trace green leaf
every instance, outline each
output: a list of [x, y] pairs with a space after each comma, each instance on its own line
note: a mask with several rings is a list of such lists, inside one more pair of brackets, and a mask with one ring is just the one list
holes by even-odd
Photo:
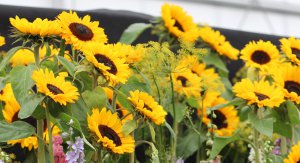
[[107, 97], [104, 91], [101, 87], [97, 87], [92, 91], [88, 90], [82, 93], [82, 97], [84, 100], [86, 104], [89, 109], [96, 108], [102, 109], [102, 108], [106, 106], [107, 101]]
[[28, 137], [33, 135], [34, 134], [35, 134], [36, 129], [31, 125], [25, 122], [21, 121], [16, 121], [10, 124], [9, 124], [5, 122], [0, 122], [0, 142], [6, 142], [10, 140], [15, 140]]
[[9, 78], [9, 76], [4, 76], [6, 77], [0, 77], [0, 90], [1, 90], [5, 87], [6, 83], [6, 82]]
[[69, 73], [70, 75], [74, 77], [75, 71], [75, 65], [73, 64], [69, 61], [63, 57], [61, 56], [57, 56], [58, 61], [62, 64], [65, 69], [66, 67], [66, 69]]
[[[254, 128], [261, 133], [269, 137], [271, 137], [273, 133], [273, 118], [271, 117], [264, 117], [261, 119], [253, 112], [249, 112], [248, 117], [249, 120]], [[262, 109], [264, 108], [259, 108]]]
[[195, 98], [191, 97], [187, 99], [187, 104], [193, 108], [200, 108], [200, 107], [198, 102]]
[[74, 103], [69, 105], [70, 109], [71, 107], [72, 116], [76, 118], [81, 124], [86, 124], [87, 114], [89, 111], [89, 110], [83, 99], [81, 97]]
[[30, 94], [25, 97], [25, 98], [21, 103], [21, 108], [18, 114], [18, 116], [20, 119], [24, 119], [32, 115], [37, 107], [43, 100], [45, 97], [45, 96], [38, 94]]
[[153, 142], [155, 143], [155, 136], [156, 134], [153, 126], [149, 123], [148, 124], [148, 125], [150, 132], [151, 137]]
[[282, 157], [278, 155], [271, 154], [268, 156], [273, 162], [271, 163], [282, 163], [283, 162], [283, 158]]
[[132, 132], [137, 128], [137, 124], [135, 120], [128, 120], [128, 122], [127, 120], [123, 126], [123, 134], [126, 136]]
[[22, 103], [27, 96], [29, 92], [33, 86], [34, 85], [34, 81], [32, 79], [32, 73], [35, 68], [35, 66], [31, 65], [27, 66], [17, 66], [12, 69], [10, 73], [10, 80], [14, 94], [14, 95], [19, 103]]
[[237, 106], [241, 105], [245, 105], [246, 103], [246, 101], [240, 98], [236, 98], [232, 100], [227, 103], [218, 105], [215, 106], [210, 108], [210, 110], [218, 110], [218, 109], [234, 105]]
[[239, 139], [238, 132], [236, 132], [233, 136], [229, 137], [216, 137], [214, 140], [213, 146], [211, 151], [210, 156], [208, 160], [211, 160], [215, 158], [227, 144], [228, 144]]
[[288, 113], [289, 121], [290, 119], [291, 124], [295, 125], [299, 125], [300, 123], [300, 113], [297, 107], [294, 103], [290, 101], [286, 101], [286, 105]]
[[132, 24], [126, 29], [125, 30], [121, 36], [121, 37], [119, 41], [119, 42], [127, 44], [130, 44], [136, 40], [141, 33], [152, 26], [151, 24], [141, 23], [135, 23], [133, 24]]
[[212, 65], [214, 66], [225, 73], [226, 74], [230, 73], [229, 72], [225, 64], [217, 53], [210, 53], [210, 54], [203, 56], [202, 60], [208, 65]]
[[2, 71], [7, 64], [16, 52], [20, 49], [25, 48], [21, 46], [16, 46], [18, 47], [15, 47], [11, 49], [7, 52], [7, 54], [4, 58], [0, 64], [0, 71]]
[[183, 158], [184, 159], [188, 158], [190, 156], [194, 153], [201, 147], [203, 142], [206, 140], [206, 136], [204, 135], [201, 136], [196, 133], [195, 131], [191, 130], [187, 132], [183, 137], [179, 137], [178, 139], [177, 150], [177, 154], [178, 156]]
[[176, 139], [177, 136], [174, 131], [170, 125], [171, 124], [169, 124], [166, 122], [164, 123], [167, 128], [169, 131], [172, 137]]
[[272, 109], [272, 113], [274, 121], [274, 133], [277, 133], [283, 136], [290, 138], [292, 138], [292, 125], [289, 123], [288, 122], [286, 116], [283, 111], [287, 110], [285, 109]]

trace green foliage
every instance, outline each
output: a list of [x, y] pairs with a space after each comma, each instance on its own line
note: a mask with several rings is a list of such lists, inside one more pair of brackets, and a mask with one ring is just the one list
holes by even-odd
[[20, 46], [16, 46], [18, 47], [15, 47], [8, 51], [6, 57], [4, 57], [0, 64], [0, 71], [2, 71], [5, 67], [16, 52], [21, 49], [25, 47]]
[[26, 96], [24, 100], [21, 104], [21, 108], [18, 115], [19, 118], [22, 119], [30, 117], [34, 112], [38, 105], [44, 100], [45, 96], [43, 96], [39, 94], [30, 94]]
[[292, 102], [290, 101], [286, 101], [286, 107], [288, 111], [288, 116], [291, 123], [291, 124], [295, 125], [299, 125], [300, 123], [300, 114], [299, 110], [296, 105]]
[[57, 58], [59, 62], [60, 63], [62, 64], [64, 68], [68, 71], [70, 75], [74, 77], [75, 71], [75, 65], [63, 57], [61, 56], [57, 56]]
[[123, 126], [122, 131], [125, 136], [126, 136], [133, 132], [138, 126], [137, 127], [137, 122], [134, 120], [128, 120], [128, 122], [127, 120]]
[[239, 139], [238, 133], [236, 132], [233, 136], [229, 137], [217, 137], [214, 139], [214, 143], [212, 149], [210, 153], [209, 160], [211, 160], [215, 158], [227, 144], [228, 144]]
[[[249, 120], [252, 125], [256, 130], [265, 135], [269, 137], [271, 137], [273, 133], [273, 117], [269, 116], [271, 117], [264, 116], [266, 117], [261, 117], [261, 118], [257, 116], [258, 115], [253, 112], [249, 112], [248, 117]], [[260, 108], [258, 109], [262, 109], [264, 108]]]
[[218, 105], [215, 106], [210, 108], [210, 110], [218, 110], [218, 109], [226, 107], [235, 105], [236, 106], [240, 106], [238, 107], [243, 106], [247, 105], [246, 104], [246, 101], [240, 98], [236, 98], [232, 100], [227, 103]]
[[227, 76], [229, 72], [225, 64], [217, 53], [210, 53], [210, 54], [203, 56], [202, 59], [207, 65], [212, 65], [218, 69], [220, 71], [222, 72], [220, 73], [226, 74], [223, 76]]
[[0, 142], [6, 142], [10, 140], [14, 140], [28, 137], [34, 134], [36, 129], [31, 125], [25, 122], [21, 121], [16, 121], [10, 124], [9, 124], [5, 122], [0, 122]]
[[87, 90], [86, 91], [82, 93], [82, 97], [84, 101], [89, 109], [96, 108], [102, 109], [102, 108], [106, 106], [108, 100], [107, 99], [106, 95], [104, 91], [101, 87], [96, 87], [93, 91]]
[[130, 44], [134, 42], [145, 30], [153, 26], [151, 24], [141, 23], [135, 23], [133, 24], [132, 24], [128, 27], [127, 28], [123, 33], [121, 36], [120, 41], [121, 43]]
[[286, 111], [287, 110], [283, 108], [279, 108], [277, 109], [273, 109], [272, 111], [272, 115], [274, 119], [274, 132], [279, 134], [283, 136], [285, 136], [289, 138], [292, 138], [292, 125], [289, 123], [287, 114], [285, 113]]

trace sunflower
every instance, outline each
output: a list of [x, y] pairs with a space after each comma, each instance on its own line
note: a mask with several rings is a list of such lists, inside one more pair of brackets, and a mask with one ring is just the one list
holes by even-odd
[[250, 79], [244, 79], [240, 82], [236, 83], [233, 87], [233, 91], [236, 95], [236, 96], [241, 98], [247, 100], [248, 104], [249, 105], [254, 103], [258, 105], [258, 107], [264, 107], [262, 106], [271, 107], [269, 108], [278, 107], [283, 101], [284, 103], [284, 97], [282, 89], [280, 87], [276, 87], [275, 84], [271, 85], [268, 81], [263, 81], [263, 80], [251, 82]]
[[29, 35], [45, 37], [52, 36], [57, 36], [61, 34], [61, 27], [57, 20], [52, 21], [47, 19], [42, 19], [38, 18], [33, 21], [34, 22], [29, 22], [27, 19], [23, 18], [20, 19], [17, 15], [15, 18], [11, 18], [9, 19], [11, 24], [16, 30], [24, 35]]
[[180, 7], [175, 5], [165, 4], [162, 7], [162, 17], [165, 26], [170, 33], [176, 37], [177, 37], [189, 42], [193, 42], [198, 38], [197, 34], [198, 30], [196, 23], [193, 22], [193, 18], [189, 15]]
[[212, 28], [208, 26], [203, 26], [205, 27], [200, 27], [199, 30], [198, 34], [201, 39], [208, 44], [214, 49], [217, 49], [221, 44], [225, 43], [226, 39], [225, 36], [220, 33], [220, 31], [216, 31], [212, 29]]
[[66, 72], [59, 73], [59, 74], [56, 78], [53, 73], [54, 72], [47, 70], [49, 69], [42, 70], [44, 69], [40, 69], [33, 72], [32, 79], [35, 81], [38, 91], [50, 97], [56, 102], [60, 103], [61, 105], [65, 105], [68, 103], [73, 103], [77, 100], [79, 95], [78, 90], [75, 86], [73, 86], [71, 82], [67, 81], [65, 81], [65, 77], [68, 76]]
[[134, 106], [136, 111], [140, 114], [148, 119], [149, 119], [157, 125], [160, 125], [165, 122], [165, 117], [167, 114], [167, 113], [163, 108], [163, 107], [156, 102], [153, 97], [144, 92], [141, 92], [138, 90], [134, 91], [130, 91], [130, 97], [127, 98], [129, 99]]
[[235, 110], [233, 106], [224, 107], [214, 111], [215, 117], [206, 114], [208, 108], [211, 107], [229, 102], [227, 101], [221, 97], [220, 98], [218, 93], [212, 93], [210, 94], [206, 94], [206, 95], [203, 101], [204, 105], [204, 107], [198, 109], [198, 112], [204, 124], [208, 125], [212, 123], [213, 124], [217, 126], [217, 129], [213, 129], [211, 128], [209, 129], [210, 131], [215, 133], [219, 136], [231, 136], [238, 127], [239, 121], [237, 110]]
[[122, 126], [123, 128], [121, 121], [118, 117], [117, 113], [112, 114], [111, 111], [107, 110], [106, 108], [102, 108], [100, 112], [98, 108], [94, 108], [91, 115], [88, 115], [87, 122], [88, 120], [88, 127], [96, 136], [97, 141], [105, 148], [113, 153], [118, 154], [130, 153], [134, 152], [135, 146], [135, 142], [132, 136], [130, 135], [125, 136], [122, 132]]
[[284, 163], [296, 163], [300, 162], [300, 142], [299, 140], [298, 144], [297, 144], [292, 147], [290, 152], [287, 158], [285, 160], [284, 158]]
[[207, 68], [205, 64], [198, 61], [199, 60], [197, 56], [185, 56], [181, 61], [180, 66], [183, 67], [189, 67], [192, 73], [196, 74], [198, 76], [202, 79], [202, 88], [203, 90], [216, 91], [220, 91], [224, 90], [224, 86], [219, 75], [217, 74], [213, 68]]
[[239, 51], [239, 50], [233, 47], [230, 43], [231, 42], [225, 41], [224, 43], [217, 47], [219, 48], [216, 49], [219, 54], [222, 55], [223, 55], [233, 60], [237, 60], [238, 59]]
[[84, 54], [86, 55], [86, 59], [93, 64], [96, 68], [98, 70], [102, 73], [105, 78], [109, 81], [111, 85], [115, 85], [119, 83], [125, 83], [129, 77], [131, 73], [130, 68], [129, 70], [129, 65], [125, 63], [125, 59], [119, 56], [124, 52], [122, 52], [122, 48], [110, 48], [112, 47], [108, 45], [96, 44], [91, 44], [88, 49], [84, 50]]
[[284, 95], [286, 98], [295, 102], [298, 104], [300, 103], [300, 78], [298, 74], [300, 74], [300, 67], [293, 66], [290, 64], [282, 64], [281, 66], [273, 69], [274, 72], [272, 73], [274, 78], [275, 82], [283, 88]]
[[279, 63], [280, 55], [279, 51], [278, 50], [275, 45], [274, 45], [269, 41], [265, 42], [261, 40], [257, 42], [253, 42], [255, 41], [249, 43], [242, 49], [241, 54], [241, 59], [242, 59], [246, 62], [246, 66], [251, 67], [258, 68], [264, 70], [266, 70], [268, 67], [273, 66]]
[[0, 36], [0, 46], [3, 46], [5, 43], [5, 37]]
[[[179, 64], [175, 69], [176, 70], [172, 73], [172, 77], [174, 84], [174, 90], [176, 91], [180, 94], [185, 95], [189, 97], [191, 96], [198, 97], [200, 96], [200, 93], [202, 89], [202, 85], [201, 84], [202, 80], [199, 76], [192, 72], [190, 68], [190, 64], [189, 59], [183, 59]], [[192, 63], [196, 63], [198, 61], [192, 61]]]
[[[146, 50], [143, 45], [140, 44], [140, 45], [133, 46], [125, 44], [119, 43], [119, 42], [115, 44], [109, 44], [106, 46], [110, 46], [111, 49], [115, 49], [119, 52], [115, 55], [118, 55], [119, 58], [127, 60], [125, 62], [125, 63], [130, 64], [138, 62], [142, 60], [145, 54]], [[120, 50], [121, 49], [123, 50]]]
[[74, 48], [80, 50], [85, 47], [90, 43], [92, 42], [105, 43], [107, 42], [107, 37], [104, 32], [104, 29], [99, 27], [99, 22], [97, 21], [91, 22], [91, 19], [89, 15], [84, 16], [81, 20], [78, 16], [76, 12], [69, 11], [71, 13], [63, 12], [57, 16], [62, 28], [62, 33], [61, 35], [63, 39], [65, 39], [67, 44], [70, 44], [74, 46]]
[[[134, 119], [133, 118], [132, 114], [120, 104], [118, 100], [116, 99], [117, 100], [116, 103], [116, 111], [118, 116], [121, 120], [123, 124], [127, 121], [130, 120]], [[111, 105], [113, 96], [113, 91], [110, 89], [106, 87], [103, 88], [107, 96], [110, 103]]]
[[300, 65], [300, 39], [296, 39], [293, 37], [291, 37], [287, 39], [285, 38], [280, 39], [281, 45], [281, 49], [286, 55], [290, 60], [298, 65]]

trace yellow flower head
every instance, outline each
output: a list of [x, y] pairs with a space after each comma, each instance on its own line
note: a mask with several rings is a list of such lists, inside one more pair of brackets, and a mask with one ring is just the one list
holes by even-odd
[[286, 98], [295, 102], [298, 104], [300, 103], [300, 75], [299, 77], [300, 71], [300, 67], [294, 66], [293, 66], [290, 64], [282, 64], [281, 66], [273, 69], [274, 72], [272, 73], [275, 81], [277, 84], [283, 88], [284, 95]]
[[138, 62], [142, 60], [145, 54], [146, 50], [143, 46], [143, 45], [132, 46], [130, 45], [124, 44], [117, 42], [119, 43], [114, 44], [110, 44], [106, 45], [111, 47], [109, 48], [116, 49], [114, 50], [119, 51], [118, 54], [117, 54], [120, 59], [124, 59], [126, 60], [125, 63], [130, 64]]
[[293, 37], [291, 37], [287, 39], [285, 38], [280, 39], [281, 45], [281, 49], [291, 61], [295, 63], [299, 66], [300, 64], [300, 39], [296, 39]]
[[68, 13], [64, 11], [60, 14], [57, 17], [59, 21], [62, 28], [62, 33], [61, 35], [63, 39], [65, 39], [67, 44], [69, 44], [73, 45], [75, 49], [81, 50], [85, 47], [90, 43], [92, 42], [105, 43], [107, 42], [107, 37], [104, 32], [103, 28], [99, 27], [99, 22], [97, 21], [91, 21], [91, 17], [88, 15], [84, 16], [82, 19], [78, 17], [77, 13], [71, 11]]
[[143, 116], [148, 119], [155, 123], [156, 125], [160, 125], [165, 122], [165, 117], [167, 114], [167, 113], [163, 108], [163, 107], [156, 102], [153, 97], [144, 92], [141, 92], [137, 90], [135, 91], [130, 91], [130, 97], [128, 97], [128, 98], [134, 106], [136, 111]]
[[221, 97], [220, 98], [218, 93], [211, 92], [206, 94], [203, 100], [203, 107], [198, 108], [198, 113], [201, 118], [202, 116], [202, 120], [204, 124], [208, 125], [212, 123], [213, 124], [217, 126], [217, 129], [212, 130], [210, 127], [209, 131], [215, 133], [219, 136], [231, 136], [238, 127], [239, 123], [239, 119], [237, 110], [235, 110], [233, 106], [224, 107], [214, 111], [214, 113], [216, 116], [215, 118], [211, 118], [211, 116], [206, 114], [208, 108], [218, 105], [227, 103], [229, 101], [227, 101]]
[[0, 36], [0, 46], [3, 46], [5, 43], [5, 37]]
[[167, 3], [163, 5], [161, 9], [162, 17], [165, 26], [171, 34], [177, 37], [189, 42], [193, 42], [198, 38], [197, 33], [198, 29], [196, 23], [193, 22], [193, 18], [189, 15], [180, 7], [175, 5], [171, 5]]
[[274, 45], [269, 41], [265, 42], [261, 40], [257, 42], [253, 42], [255, 41], [249, 43], [242, 49], [241, 54], [241, 59], [242, 59], [246, 62], [246, 66], [251, 67], [258, 68], [262, 70], [265, 70], [269, 68], [267, 67], [273, 66], [279, 63], [280, 55], [279, 51], [278, 50], [275, 45]]
[[113, 113], [105, 108], [102, 108], [100, 112], [98, 108], [94, 108], [91, 115], [88, 115], [87, 122], [88, 120], [88, 127], [96, 136], [97, 141], [105, 148], [115, 154], [133, 153], [135, 148], [135, 142], [132, 136], [130, 135], [125, 136], [122, 132], [122, 128], [123, 128], [121, 121], [118, 117], [117, 113]]
[[33, 72], [32, 79], [35, 81], [38, 91], [53, 99], [56, 102], [60, 103], [61, 105], [65, 105], [68, 103], [73, 103], [77, 100], [79, 95], [78, 90], [75, 86], [73, 86], [71, 82], [65, 80], [66, 75], [67, 77], [67, 73], [65, 72], [60, 73], [57, 77], [55, 77], [53, 72], [48, 70], [49, 69], [42, 70], [44, 69], [40, 69]]
[[45, 37], [50, 36], [56, 36], [60, 35], [61, 31], [61, 27], [57, 20], [51, 21], [52, 20], [38, 18], [33, 21], [34, 22], [29, 22], [27, 19], [23, 18], [20, 19], [17, 15], [15, 18], [11, 18], [9, 19], [12, 26], [18, 31], [24, 34], [25, 35], [29, 35]]
[[285, 160], [284, 158], [284, 163], [296, 163], [300, 161], [300, 142], [299, 140], [298, 144], [297, 144], [292, 147], [290, 152], [287, 158]]
[[97, 70], [99, 70], [110, 83], [111, 85], [115, 85], [119, 83], [125, 83], [129, 77], [131, 73], [130, 68], [129, 70], [129, 65], [125, 63], [125, 58], [121, 57], [123, 53], [121, 48], [113, 48], [112, 49], [110, 45], [96, 44], [91, 44], [87, 50], [84, 50], [84, 54], [86, 55], [86, 59], [90, 62], [95, 66]]
[[248, 79], [244, 79], [240, 82], [236, 83], [233, 87], [233, 91], [237, 97], [247, 100], [248, 104], [248, 105], [256, 103], [258, 107], [264, 107], [262, 106], [271, 107], [269, 108], [278, 107], [283, 101], [284, 103], [284, 97], [282, 89], [280, 87], [276, 87], [274, 84], [272, 85], [267, 81], [262, 80], [258, 82], [257, 81], [253, 82]]

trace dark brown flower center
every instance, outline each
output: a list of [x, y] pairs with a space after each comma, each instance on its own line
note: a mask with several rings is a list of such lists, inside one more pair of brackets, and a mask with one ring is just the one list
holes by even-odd
[[153, 111], [152, 108], [151, 109], [148, 105], [144, 104], [144, 108], [152, 112]]
[[294, 92], [298, 95], [300, 95], [300, 84], [296, 82], [292, 81], [285, 81], [284, 88], [289, 92], [291, 92], [289, 93]]
[[106, 137], [114, 142], [115, 145], [118, 146], [122, 145], [121, 139], [120, 138], [116, 132], [112, 129], [111, 128], [104, 125], [99, 125], [98, 128], [100, 133], [102, 137]]
[[182, 76], [178, 76], [177, 79], [178, 80], [182, 81], [181, 82], [183, 87], [186, 87], [187, 85], [187, 83], [188, 79]]
[[51, 84], [47, 84], [47, 89], [48, 87], [49, 91], [55, 95], [59, 94], [63, 94], [64, 92], [62, 90], [55, 86]]
[[216, 116], [216, 118], [212, 118], [212, 123], [216, 125], [218, 129], [226, 128], [228, 126], [227, 121], [225, 116], [221, 111], [217, 110], [215, 110], [214, 113]]
[[92, 39], [94, 35], [91, 29], [88, 27], [82, 24], [76, 23], [71, 23], [69, 26], [70, 31], [71, 29], [72, 34], [76, 36], [79, 39], [83, 41], [88, 41]]
[[[18, 121], [19, 120], [24, 121], [35, 127], [37, 130], [37, 120], [35, 118], [31, 117], [30, 117], [23, 119], [19, 119], [18, 116], [19, 111], [15, 113], [12, 118], [12, 122]], [[47, 127], [46, 121], [45, 119], [43, 125], [45, 126], [43, 127], [44, 133], [46, 131]]]
[[110, 68], [111, 69], [107, 71], [110, 73], [116, 75], [118, 71], [116, 66], [112, 60], [104, 55], [100, 54], [95, 54], [95, 57], [98, 62], [101, 63]]
[[297, 59], [299, 59], [300, 61], [300, 50], [296, 48], [291, 48], [292, 52], [292, 54], [296, 55]]
[[264, 99], [268, 99], [270, 98], [266, 95], [260, 93], [254, 92], [259, 101], [266, 100]]
[[178, 28], [180, 31], [184, 31], [184, 30], [181, 24], [176, 20], [175, 19], [175, 23], [174, 26]]
[[257, 63], [263, 65], [261, 64], [265, 64], [269, 62], [270, 62], [271, 58], [270, 57], [266, 52], [259, 50], [257, 51], [256, 51], [252, 54], [251, 59], [253, 61]]

